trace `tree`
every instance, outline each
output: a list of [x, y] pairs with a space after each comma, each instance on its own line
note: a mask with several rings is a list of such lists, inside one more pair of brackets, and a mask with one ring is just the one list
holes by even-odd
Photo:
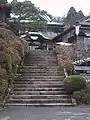
[[72, 61], [73, 56], [73, 52], [72, 49], [73, 51], [72, 46], [66, 46], [62, 45], [64, 46], [61, 45], [57, 45], [56, 48], [57, 58], [59, 66], [63, 67], [65, 70], [66, 68], [66, 70], [68, 74], [69, 75], [73, 74], [74, 70], [73, 59]]
[[0, 0], [0, 4], [6, 4], [7, 2], [7, 0]]
[[81, 10], [78, 12], [76, 11], [74, 7], [71, 7], [67, 13], [67, 15], [65, 19], [64, 20], [65, 24], [68, 25], [72, 25], [76, 24], [76, 22], [85, 17], [82, 11]]
[[57, 45], [56, 47], [57, 57], [59, 65], [66, 69], [68, 74], [71, 75], [73, 73], [74, 67], [73, 62], [79, 60], [77, 61], [81, 60], [79, 61], [86, 59], [84, 58], [90, 57], [90, 47], [89, 45], [87, 50], [86, 51], [85, 46], [83, 42], [79, 40], [77, 43], [70, 45], [72, 46]]
[[18, 21], [27, 19], [33, 21], [35, 21], [46, 22], [48, 17], [50, 19], [49, 17], [51, 17], [46, 11], [42, 10], [42, 11], [38, 8], [30, 1], [25, 1], [23, 2], [15, 2], [17, 3], [13, 2], [12, 3], [12, 14], [15, 14], [13, 15], [18, 17], [17, 18]]
[[12, 6], [12, 17], [11, 19], [16, 23], [14, 24], [18, 23], [19, 27], [21, 24], [22, 28], [24, 25], [24, 27], [28, 27], [36, 29], [40, 27], [41, 28], [45, 28], [47, 21], [49, 21], [53, 18], [52, 17], [51, 15], [46, 12], [48, 11], [40, 10], [40, 8], [38, 8], [30, 1], [18, 2], [14, 0], [11, 2]]

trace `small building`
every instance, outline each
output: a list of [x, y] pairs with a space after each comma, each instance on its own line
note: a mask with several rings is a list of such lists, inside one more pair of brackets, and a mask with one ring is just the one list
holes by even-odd
[[50, 40], [50, 38], [43, 35], [42, 33], [38, 32], [28, 32], [27, 34], [23, 35], [21, 35], [21, 38], [25, 38], [27, 41], [29, 45], [29, 49], [32, 50], [40, 49], [43, 50], [53, 50], [54, 48], [54, 42], [53, 42], [51, 38]]
[[48, 22], [47, 25], [47, 30], [43, 31], [45, 30], [41, 31], [37, 30], [39, 31], [30, 31], [32, 32], [28, 31], [28, 30], [23, 33], [20, 33], [22, 38], [23, 36], [28, 42], [31, 50], [39, 49], [46, 50], [53, 50], [55, 48], [55, 44], [53, 40], [53, 38], [59, 34], [60, 34], [60, 32], [64, 30], [64, 24], [52, 22]]
[[[41, 32], [43, 35], [52, 39], [53, 38], [59, 34], [63, 31], [64, 31], [64, 26], [66, 26], [62, 23], [50, 22], [42, 23], [38, 23], [41, 24], [37, 27], [36, 28], [37, 24], [37, 21], [35, 24], [34, 21], [27, 19], [25, 19], [20, 21], [21, 27], [19, 27], [19, 33], [21, 34], [25, 34], [27, 32]], [[9, 19], [10, 23], [14, 23], [14, 20], [13, 22], [12, 18], [10, 20]], [[12, 13], [11, 16], [11, 17], [13, 17]], [[19, 16], [14, 16], [17, 17]], [[33, 25], [34, 23], [34, 27]]]
[[80, 27], [79, 28], [79, 32], [78, 37], [76, 34], [75, 29], [76, 31], [76, 26], [75, 25], [71, 26], [66, 29], [53, 39], [55, 42], [64, 42], [74, 44], [74, 43], [78, 43], [78, 45], [82, 43], [83, 43], [86, 49], [87, 49], [88, 45], [90, 45], [90, 21], [88, 22], [84, 21], [79, 23]]
[[65, 25], [63, 23], [51, 22], [47, 22], [47, 31], [49, 32], [53, 32], [59, 34], [64, 30]]

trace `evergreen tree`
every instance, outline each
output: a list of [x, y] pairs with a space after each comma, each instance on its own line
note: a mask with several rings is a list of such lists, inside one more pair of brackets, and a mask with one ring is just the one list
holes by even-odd
[[29, 27], [30, 25], [30, 29], [31, 28], [35, 27], [33, 28], [45, 27], [47, 21], [49, 21], [53, 18], [52, 17], [51, 15], [46, 12], [48, 11], [41, 10], [38, 8], [30, 1], [29, 0], [21, 2], [14, 2], [17, 0], [13, 0], [11, 3], [12, 7], [12, 12], [13, 16], [12, 19], [16, 22], [20, 24], [21, 22], [21, 21], [25, 20], [26, 21], [31, 21], [29, 23], [25, 23], [22, 25], [27, 26]]
[[7, 0], [0, 0], [0, 4], [6, 4], [7, 2]]

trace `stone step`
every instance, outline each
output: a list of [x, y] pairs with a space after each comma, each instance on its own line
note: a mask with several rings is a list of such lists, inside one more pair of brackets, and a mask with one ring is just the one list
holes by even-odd
[[21, 73], [15, 75], [18, 76], [56, 76], [63, 75], [63, 72], [62, 74], [60, 73], [49, 73], [43, 72], [45, 73], [41, 73], [35, 72], [37, 73], [25, 73], [21, 74]]
[[49, 63], [47, 62], [57, 63], [57, 59], [55, 58], [47, 58], [45, 57], [41, 58], [43, 57], [37, 58], [38, 57], [34, 58], [34, 57], [30, 59], [30, 61], [27, 60], [29, 59], [25, 59], [25, 63], [28, 62], [37, 62], [41, 63], [39, 62], [44, 63]]
[[49, 87], [45, 88], [29, 88], [23, 87], [25, 88], [14, 88], [14, 91], [58, 91], [65, 90], [64, 87], [58, 88], [47, 88]]
[[56, 55], [55, 50], [54, 52], [52, 51], [43, 51], [45, 50], [41, 51], [37, 51], [33, 50], [35, 51], [31, 51], [26, 54], [34, 55], [32, 54], [34, 54], [38, 55], [36, 54], [41, 54], [46, 55], [44, 54], [48, 55], [46, 54], [52, 55]]
[[39, 54], [43, 55], [47, 55], [46, 56], [48, 55], [51, 56], [49, 55], [54, 56], [57, 54], [54, 52], [52, 52], [48, 51], [50, 52], [44, 51], [46, 52], [42, 51], [38, 51], [34, 52], [35, 51], [31, 51], [28, 53], [26, 54], [31, 56], [32, 55], [36, 56], [34, 55], [41, 55]]
[[55, 87], [53, 88], [58, 87], [56, 88], [61, 87], [65, 86], [62, 84], [15, 84], [17, 83], [14, 84], [15, 88], [19, 87], [23, 88], [21, 87], [35, 87], [39, 88], [39, 87], [43, 88], [47, 88], [47, 87], [51, 88]]
[[43, 106], [47, 107], [52, 106], [73, 106], [73, 104], [71, 103], [67, 103], [61, 102], [63, 103], [35, 103], [31, 104], [23, 103], [8, 103], [7, 106]]
[[[46, 66], [44, 67], [48, 66], [52, 66], [50, 67], [55, 66], [58, 64], [47, 63], [49, 64], [44, 63], [46, 64], [41, 63], [43, 64], [35, 63], [30, 64], [32, 63], [27, 63], [24, 65], [30, 66]], [[35, 65], [33, 65], [33, 64], [34, 64]]]
[[38, 54], [40, 55], [36, 54], [34, 55], [28, 55], [27, 58], [29, 58], [30, 56], [31, 59], [36, 58], [41, 59], [39, 58], [51, 59], [49, 58], [54, 59], [58, 58], [54, 55], [46, 55], [40, 54], [42, 55]]
[[45, 73], [43, 72], [47, 73], [49, 72], [52, 73], [63, 73], [62, 69], [61, 71], [59, 70], [46, 69], [20, 69], [19, 68], [18, 73], [22, 72], [20, 73], [38, 73], [36, 72], [41, 73]]
[[27, 62], [31, 63], [30, 62], [33, 63], [31, 62], [42, 63], [51, 63], [49, 62], [53, 63], [57, 63], [57, 59], [54, 59], [42, 58], [37, 59], [39, 58], [31, 58], [29, 62], [27, 58], [26, 62], [25, 60], [25, 64]]
[[12, 97], [9, 101], [9, 103], [28, 103], [26, 104], [31, 103], [63, 103], [61, 102], [71, 103], [71, 99], [67, 98], [69, 99], [63, 99], [65, 98], [61, 99], [12, 99]]
[[49, 56], [53, 57], [56, 57], [56, 54], [50, 53], [45, 53], [47, 52], [42, 53], [36, 52], [38, 53], [30, 53], [26, 54], [26, 57], [32, 56], [36, 57], [35, 56], [39, 57], [40, 55], [40, 57], [44, 56], [48, 57], [47, 56], [51, 57]]
[[40, 80], [44, 81], [48, 80], [49, 81], [61, 81], [62, 83], [63, 79], [64, 78], [51, 78], [53, 79], [50, 78], [48, 79], [44, 77], [45, 78], [37, 78], [39, 77], [35, 78], [34, 77], [30, 78], [20, 77], [17, 77], [16, 76], [15, 81], [21, 81], [19, 80], [24, 81], [30, 81], [28, 80], [33, 81], [42, 81]]
[[44, 60], [42, 61], [38, 59], [39, 60], [34, 60], [36, 59], [28, 61], [30, 63], [40, 63], [38, 64], [42, 63], [46, 64], [45, 63], [47, 64], [48, 63], [53, 63], [54, 64], [55, 63], [56, 65], [57, 61], [58, 60]]
[[24, 62], [27, 63], [33, 63], [31, 64], [36, 63], [38, 63], [41, 64], [39, 63], [44, 64], [49, 64], [47, 63], [57, 64], [57, 60], [50, 60], [46, 59], [45, 61], [45, 59], [42, 61], [36, 58], [38, 60], [33, 59], [29, 61], [28, 60]]
[[49, 81], [52, 82], [56, 82], [54, 81], [62, 83], [63, 82], [63, 78], [61, 79], [62, 78], [58, 79], [44, 79], [46, 78], [40, 79], [32, 79], [34, 78], [30, 79], [19, 79], [17, 78], [13, 81], [17, 82], [18, 81], [25, 82], [23, 81], [30, 82], [28, 81], [34, 82], [32, 81], [36, 82], [34, 81], [39, 82], [45, 82]]
[[39, 76], [35, 75], [36, 76], [27, 75], [29, 76], [25, 75], [24, 76], [20, 74], [15, 75], [19, 77], [17, 78], [21, 78], [19, 79], [23, 78], [30, 79], [28, 78], [33, 79], [31, 78], [36, 79], [38, 78], [39, 79], [45, 78], [50, 79], [59, 79], [65, 77], [63, 76], [53, 76], [55, 75], [51, 76], [44, 76], [46, 75], [41, 76], [37, 75]]
[[19, 106], [72, 106], [72, 100], [71, 100], [69, 95], [67, 95], [67, 94], [64, 87], [63, 81], [64, 77], [64, 73], [62, 67], [59, 67], [57, 64], [57, 60], [56, 53], [53, 51], [41, 51], [35, 50], [37, 51], [29, 51], [31, 52], [26, 55], [24, 66], [20, 66], [18, 70], [18, 72], [15, 78], [14, 84], [14, 88], [12, 96], [10, 93], [10, 99], [8, 104], [6, 105]]
[[57, 59], [53, 59], [43, 58], [44, 59], [40, 58], [39, 59], [37, 58], [31, 58], [29, 62], [37, 62], [41, 63], [39, 62], [44, 63], [49, 63], [47, 62], [57, 63]]
[[37, 54], [33, 55], [27, 54], [29, 55], [25, 57], [28, 58], [32, 58], [30, 59], [36, 58], [40, 59], [41, 58], [46, 58], [44, 59], [49, 58], [49, 59], [52, 58], [57, 58], [56, 55], [52, 55], [46, 54], [48, 55], [42, 54]]
[[[49, 76], [52, 77], [50, 76], [54, 76], [55, 79], [55, 75], [57, 77], [59, 75], [63, 75], [61, 74], [49, 74], [51, 75], [47, 74], [42, 74], [36, 73], [38, 74], [29, 74], [17, 75], [19, 74], [15, 75], [18, 77], [22, 77], [27, 78], [28, 77], [28, 78], [35, 77], [33, 78], [37, 77], [35, 78], [39, 77], [39, 79], [43, 77], [44, 75], [45, 78], [49, 78]], [[26, 76], [27, 76], [27, 77], [26, 77]]]
[[48, 55], [44, 55], [40, 54], [42, 55], [30, 55], [32, 56], [28, 55], [27, 58], [31, 57], [29, 58], [33, 59], [34, 58], [40, 59], [41, 57], [41, 61], [43, 59], [56, 59], [58, 58], [54, 55], [52, 56]]
[[53, 76], [55, 77], [47, 76], [42, 77], [44, 76], [27, 76], [29, 77], [25, 76], [16, 76], [16, 78], [14, 79], [21, 80], [48, 80], [52, 81], [55, 80], [60, 80], [61, 81], [65, 78], [63, 77], [59, 77], [55, 76], [57, 77]]
[[47, 62], [42, 62], [42, 64], [39, 60], [39, 62], [36, 62], [32, 61], [34, 62], [29, 62], [24, 65], [30, 64], [27, 66], [33, 66], [31, 65], [36, 66], [46, 66], [44, 65], [49, 66], [57, 66], [57, 63]]
[[38, 56], [40, 57], [32, 57], [31, 56], [30, 61], [38, 61], [42, 62], [45, 61], [43, 62], [50, 61], [57, 62], [57, 58], [55, 57], [42, 57]]
[[[61, 68], [58, 66], [51, 66], [47, 65], [49, 66], [37, 65], [39, 66], [31, 65], [27, 65], [29, 66], [26, 65], [24, 66], [19, 66], [20, 69], [53, 69], [57, 70]], [[62, 71], [62, 68], [61, 69]]]
[[18, 71], [53, 71], [51, 72], [55, 71], [59, 72], [64, 70], [63, 69], [59, 69], [57, 66], [56, 68], [51, 66], [52, 67], [48, 66], [50, 67], [44, 66], [35, 66], [31, 67], [33, 66], [27, 66], [29, 67], [21, 68], [19, 67]]
[[32, 76], [38, 75], [36, 76], [53, 76], [51, 75], [55, 76], [59, 76], [57, 75], [61, 76], [59, 75], [64, 75], [63, 71], [62, 73], [57, 72], [59, 73], [49, 72], [51, 73], [47, 72], [42, 72], [44, 73], [40, 72], [22, 72], [24, 73], [20, 72], [18, 74], [17, 72], [17, 77], [19, 74], [19, 77], [21, 73], [21, 77], [23, 75], [24, 76], [25, 75], [29, 76], [27, 75]]
[[18, 74], [21, 73], [21, 74], [26, 73], [50, 73], [48, 72], [53, 73], [62, 73], [63, 75], [64, 71], [60, 70], [62, 71], [58, 70], [46, 69], [26, 69], [28, 70], [25, 69], [21, 70], [23, 69], [20, 70], [19, 68], [18, 73]]
[[48, 72], [52, 73], [56, 72], [54, 73], [61, 73], [59, 72], [64, 73], [61, 69], [61, 71], [59, 70], [47, 69], [18, 69], [18, 74], [19, 72], [26, 73], [30, 73], [28, 72], [34, 73], [38, 72], [42, 73], [46, 72], [47, 74]]
[[52, 99], [56, 98], [57, 99], [66, 98], [70, 98], [70, 96], [65, 94], [65, 95], [60, 94], [62, 95], [43, 95], [39, 94], [41, 95], [10, 95], [10, 98], [17, 99]]
[[[31, 66], [24, 65], [26, 66], [21, 66], [18, 68], [23, 69], [57, 69], [55, 70], [60, 69], [60, 68], [57, 64], [57, 66], [48, 66], [38, 65], [40, 66], [30, 65]], [[61, 69], [62, 69], [63, 68], [61, 68]]]
[[31, 52], [27, 53], [27, 55], [34, 55], [32, 54], [37, 55], [37, 54], [40, 55], [38, 54], [46, 55], [44, 54], [48, 55], [48, 53], [50, 57], [50, 55], [54, 55], [55, 57], [56, 54], [54, 50], [54, 52], [52, 51], [35, 51], [37, 52], [33, 51], [29, 51]]
[[40, 53], [41, 54], [37, 53], [34, 53], [36, 54], [28, 54], [27, 57], [31, 56], [34, 57], [56, 57], [56, 55], [54, 54]]
[[41, 54], [39, 53], [43, 54], [41, 53], [49, 54], [53, 55], [57, 53], [55, 51], [43, 50], [31, 50], [26, 54], [31, 54], [29, 55], [34, 54], [38, 54], [36, 53]]
[[[33, 57], [35, 56], [30, 56], [29, 60], [30, 58], [31, 61], [35, 60], [33, 61], [57, 61], [57, 58], [55, 57], [50, 56], [52, 57], [48, 56], [49, 57], [39, 56], [40, 57], [37, 56]], [[28, 59], [27, 57], [25, 60], [25, 63]]]
[[16, 95], [65, 95], [67, 93], [63, 90], [59, 91], [14, 91], [13, 94]]
[[31, 73], [29, 72], [33, 73], [37, 73], [35, 72], [41, 73], [45, 73], [43, 72], [49, 73], [47, 72], [54, 73], [61, 73], [59, 72], [63, 73], [65, 71], [57, 69], [56, 70], [52, 69], [43, 69], [45, 68], [41, 69], [34, 69], [30, 68], [32, 69], [18, 69], [18, 74], [19, 72], [24, 73]]
[[38, 52], [42, 53], [44, 52], [47, 53], [55, 53], [55, 50], [50, 50], [52, 51], [48, 50], [30, 50], [30, 53], [38, 53], [36, 52], [40, 53]]
[[21, 80], [17, 81], [17, 80], [13, 83], [20, 84], [42, 84], [40, 85], [45, 84], [62, 84], [64, 82], [60, 81], [47, 81], [49, 80], [45, 81], [36, 81], [30, 80], [32, 81], [28, 80], [30, 81], [23, 81]]

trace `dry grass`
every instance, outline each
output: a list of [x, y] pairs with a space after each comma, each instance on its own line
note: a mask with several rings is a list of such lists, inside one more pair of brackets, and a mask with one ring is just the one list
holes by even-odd
[[68, 75], [71, 75], [73, 73], [74, 67], [72, 63], [73, 63], [72, 59], [73, 57], [73, 53], [72, 48], [60, 45], [58, 46], [56, 46], [57, 59], [58, 61], [59, 66], [61, 66], [67, 70]]
[[27, 44], [25, 40], [23, 40], [18, 37], [11, 31], [3, 27], [0, 27], [0, 101], [2, 101], [5, 96], [6, 92], [7, 93], [6, 91], [12, 82], [10, 82], [14, 80], [13, 79], [11, 76], [14, 76], [17, 71], [17, 68], [20, 64], [24, 58], [27, 48]]

